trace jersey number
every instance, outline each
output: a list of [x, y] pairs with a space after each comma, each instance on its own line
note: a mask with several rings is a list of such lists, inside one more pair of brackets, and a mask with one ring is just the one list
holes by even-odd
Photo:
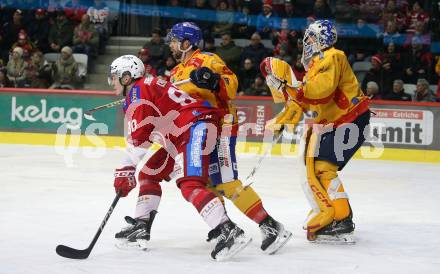
[[175, 87], [170, 87], [168, 90], [169, 97], [175, 102], [183, 106], [185, 106], [189, 104], [197, 102], [196, 100], [186, 93], [179, 91], [180, 90], [173, 88]]

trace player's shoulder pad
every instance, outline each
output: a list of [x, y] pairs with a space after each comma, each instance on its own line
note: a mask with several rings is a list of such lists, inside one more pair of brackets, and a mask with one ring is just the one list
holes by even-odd
[[214, 53], [202, 51], [201, 54], [208, 55], [209, 56], [213, 56], [214, 54]]
[[214, 60], [222, 62], [222, 60], [217, 54], [209, 52], [200, 52], [199, 56], [202, 56], [209, 61], [210, 60]]
[[335, 57], [339, 59], [340, 58], [346, 58], [346, 56], [344, 52], [344, 51], [333, 48], [330, 49], [326, 51], [325, 52], [327, 56], [335, 58]]
[[173, 68], [171, 70], [171, 75], [174, 75], [177, 71], [183, 67], [183, 65], [184, 64], [180, 63], [178, 64]]
[[162, 88], [166, 86], [169, 82], [165, 80], [158, 77], [154, 77], [150, 75], [151, 76], [146, 77], [143, 83], [147, 86], [152, 87], [157, 86], [162, 87]]

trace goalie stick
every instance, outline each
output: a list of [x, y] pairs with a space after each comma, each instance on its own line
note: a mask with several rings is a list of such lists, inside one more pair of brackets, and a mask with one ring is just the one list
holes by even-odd
[[100, 225], [92, 241], [87, 248], [82, 250], [78, 249], [76, 249], [63, 245], [58, 245], [56, 248], [56, 253], [61, 256], [66, 258], [75, 259], [87, 259], [90, 254], [93, 248], [105, 226], [113, 211], [120, 198], [120, 194], [118, 193], [115, 197], [103, 220]]
[[[125, 97], [124, 99], [120, 99], [103, 105], [93, 108], [84, 112], [84, 118], [88, 120], [95, 121], [96, 121], [92, 114], [93, 113], [100, 110], [114, 107], [115, 106], [122, 104], [125, 102]], [[179, 81], [172, 83], [177, 86], [180, 85], [190, 82], [190, 79], [187, 79]]]

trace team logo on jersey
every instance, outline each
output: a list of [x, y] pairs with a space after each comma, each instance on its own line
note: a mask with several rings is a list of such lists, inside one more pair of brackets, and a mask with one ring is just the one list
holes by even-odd
[[228, 75], [232, 75], [234, 73], [226, 66], [225, 65], [222, 69], [222, 74]]
[[216, 163], [212, 163], [214, 164], [210, 164], [209, 167], [208, 174], [210, 175], [215, 174], [220, 172], [219, 167], [220, 166]]
[[140, 99], [141, 95], [140, 97], [140, 87], [138, 86], [134, 86], [130, 91], [129, 101], [130, 99], [129, 104], [130, 104], [134, 102], [135, 102]]
[[151, 85], [151, 83], [154, 78], [151, 74], [150, 74], [146, 76], [144, 82], [144, 84], [149, 85]]
[[199, 58], [192, 58], [187, 64], [186, 66], [193, 66], [198, 67], [202, 66], [203, 62], [203, 60]]
[[201, 112], [197, 111], [198, 110], [193, 110], [192, 113], [194, 116], [198, 116], [201, 115]]
[[156, 82], [157, 85], [164, 88], [166, 85], [167, 83], [168, 82], [162, 79], [158, 78]]

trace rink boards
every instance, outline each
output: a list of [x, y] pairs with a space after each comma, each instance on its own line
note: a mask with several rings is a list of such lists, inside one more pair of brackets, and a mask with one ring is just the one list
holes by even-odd
[[[98, 91], [78, 91], [23, 89], [8, 89], [2, 88], [0, 92], [0, 106], [2, 110], [0, 114], [0, 143], [15, 144], [48, 145], [67, 149], [85, 147], [111, 148], [120, 147], [125, 147], [123, 113], [119, 106], [99, 111], [94, 114], [96, 121], [85, 120], [83, 116], [85, 111], [106, 103], [120, 99], [110, 92]], [[356, 154], [356, 158], [440, 163], [440, 103], [413, 103], [385, 101], [371, 101], [371, 108], [373, 112], [369, 132], [369, 142]], [[270, 132], [264, 132], [264, 124], [281, 110], [282, 105], [275, 105], [270, 97], [240, 97], [235, 101], [238, 112], [238, 118], [240, 126], [237, 150], [241, 153], [259, 154], [265, 152], [273, 137]], [[305, 118], [293, 133], [286, 133], [279, 144], [275, 145], [272, 150], [272, 155], [294, 156], [298, 154], [298, 144], [302, 134], [304, 122], [312, 116], [306, 113]]]

